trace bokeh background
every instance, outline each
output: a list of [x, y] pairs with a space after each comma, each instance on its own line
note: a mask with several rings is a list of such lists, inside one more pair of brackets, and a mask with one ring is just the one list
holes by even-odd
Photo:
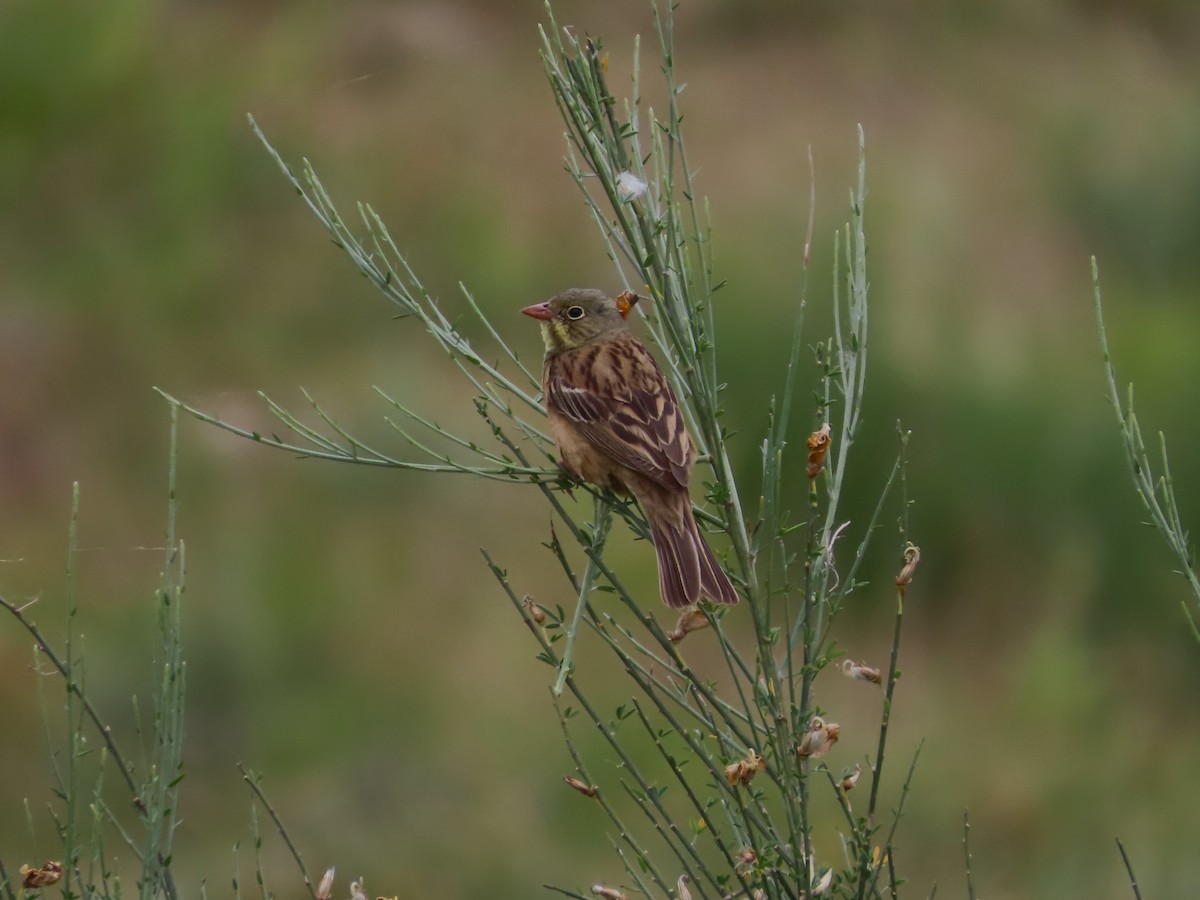
[[[1129, 896], [1113, 837], [1125, 839], [1147, 897], [1194, 895], [1200, 788], [1200, 654], [1178, 610], [1186, 590], [1132, 496], [1104, 387], [1091, 304], [1089, 254], [1098, 254], [1120, 376], [1137, 382], [1142, 421], [1168, 430], [1184, 514], [1200, 521], [1197, 384], [1200, 373], [1200, 13], [1188, 0], [989, 0], [973, 4], [693, 0], [677, 11], [678, 60], [691, 159], [712, 205], [720, 294], [720, 355], [741, 475], [753, 482], [768, 393], [779, 384], [798, 289], [812, 147], [818, 200], [808, 339], [825, 334], [833, 231], [845, 219], [860, 122], [867, 133], [873, 338], [866, 430], [856, 452], [849, 518], [863, 523], [895, 450], [895, 420], [912, 429], [913, 530], [924, 560], [910, 599], [891, 759], [897, 771], [925, 741], [898, 847], [914, 895], [962, 891], [961, 811], [971, 809], [976, 888], [989, 897]], [[32, 615], [48, 633], [61, 632], [70, 483], [82, 488], [77, 590], [92, 692], [120, 729], [130, 727], [130, 694], [150, 692], [153, 606], [165, 511], [167, 408], [151, 386], [250, 426], [267, 424], [257, 390], [299, 407], [304, 385], [347, 425], [390, 444], [375, 383], [421, 409], [463, 421], [471, 400], [443, 361], [352, 269], [285, 184], [245, 124], [250, 111], [288, 158], [310, 157], [342, 206], [372, 201], [431, 290], [453, 310], [463, 281], [532, 360], [539, 337], [514, 311], [569, 284], [618, 285], [563, 163], [562, 129], [539, 65], [540, 2], [57, 3], [15, 0], [0, 9], [0, 594], [37, 601]], [[185, 892], [228, 890], [234, 842], [249, 843], [249, 797], [234, 763], [255, 767], [312, 868], [365, 877], [370, 895], [529, 897], [545, 882], [620, 881], [603, 820], [558, 781], [570, 769], [533, 644], [477, 554], [486, 545], [523, 590], [560, 603], [544, 508], [532, 490], [293, 460], [188, 420], [181, 429], [179, 491], [188, 562], [189, 749], [175, 864]], [[57, 855], [48, 814], [50, 776], [27, 637], [0, 620], [0, 855], [11, 868]], [[646, 36], [645, 76], [655, 73], [650, 10], [642, 1], [561, 2], [558, 19], [605, 40], [615, 89], [627, 85], [634, 34]], [[881, 663], [889, 638], [895, 547], [884, 530], [872, 589], [858, 595], [842, 621], [842, 643]], [[878, 701], [829, 677], [823, 695], [844, 724], [876, 715]], [[267, 839], [268, 878], [283, 897], [301, 894], [279, 841]], [[632, 578], [654, 579], [645, 545], [616, 548]], [[874, 739], [848, 728], [831, 764], [850, 764]]]

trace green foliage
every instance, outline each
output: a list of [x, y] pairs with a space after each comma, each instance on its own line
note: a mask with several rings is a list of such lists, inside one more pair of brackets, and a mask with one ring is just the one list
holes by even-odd
[[[175, 834], [180, 818], [178, 806], [179, 787], [184, 778], [183, 755], [185, 675], [181, 638], [181, 607], [184, 585], [184, 549], [175, 532], [175, 410], [172, 415], [165, 559], [161, 583], [155, 595], [158, 615], [157, 677], [152, 690], [148, 733], [142, 734], [139, 702], [133, 698], [138, 735], [138, 757], [128, 756], [88, 691], [82, 652], [77, 648], [75, 567], [79, 552], [78, 537], [79, 487], [73, 493], [65, 594], [66, 634], [64, 650], [57, 651], [29, 616], [28, 609], [0, 596], [0, 604], [34, 639], [35, 672], [62, 679], [65, 746], [57, 747], [51, 727], [52, 709], [43, 690], [43, 718], [58, 800], [48, 809], [61, 845], [61, 859], [52, 861], [62, 876], [46, 882], [46, 887], [60, 883], [63, 898], [121, 898], [121, 882], [108, 841], [112, 835], [127, 846], [137, 863], [137, 893], [140, 898], [163, 897], [174, 900], [178, 895], [171, 867]], [[106, 785], [105, 773], [115, 766], [119, 783], [116, 789]], [[0, 879], [11, 894], [12, 884], [0, 868]], [[90, 748], [93, 741], [100, 744], [98, 755]], [[133, 823], [125, 810], [134, 810]]]
[[[173, 404], [202, 420], [267, 446], [313, 458], [528, 483], [541, 493], [568, 539], [547, 542], [578, 602], [573, 615], [545, 610], [515, 588], [512, 575], [485, 550], [487, 564], [538, 643], [538, 657], [558, 670], [552, 695], [571, 694], [573, 707], [555, 705], [578, 775], [576, 789], [596, 800], [614, 830], [614, 845], [630, 889], [665, 898], [683, 877], [703, 896], [737, 890], [779, 898], [827, 890], [859, 899], [897, 890], [893, 845], [912, 767], [886, 828], [879, 808], [892, 700], [896, 688], [904, 594], [920, 554], [907, 540], [906, 432], [900, 431], [900, 450], [871, 517], [848, 558], [838, 542], [849, 529], [840, 508], [851, 450], [859, 434], [868, 356], [864, 165], [861, 156], [850, 221], [834, 240], [833, 335], [816, 346], [816, 382], [802, 391], [804, 284], [780, 395], [763, 400], [770, 413], [762, 451], [758, 509], [748, 510], [730, 458], [731, 437], [723, 427], [714, 310], [722, 284], [714, 273], [706, 203], [696, 192], [684, 139], [674, 63], [672, 11], [654, 5], [666, 102], [662, 114], [644, 104], [636, 54], [631, 98], [622, 105], [606, 86], [607, 56], [598, 41], [582, 39], [550, 18], [543, 37], [543, 62], [568, 134], [567, 167], [589, 207], [623, 283], [649, 293], [648, 332], [681, 401], [702, 462], [707, 504], [696, 515], [731, 541], [730, 569], [747, 602], [740, 610], [688, 609], [671, 631], [658, 621], [656, 600], [617, 572], [603, 552], [613, 516], [644, 538], [649, 529], [636, 506], [584, 484], [594, 501], [592, 521], [582, 521], [554, 464], [554, 451], [542, 427], [538, 380], [464, 287], [462, 312], [445, 310], [429, 293], [370, 205], [358, 205], [363, 237], [342, 216], [307, 161], [299, 176], [267, 145], [293, 187], [364, 276], [435, 341], [477, 393], [473, 404], [495, 446], [444, 427], [433, 417], [387, 397], [404, 419], [391, 423], [418, 456], [404, 459], [354, 436], [314, 402], [315, 426], [267, 399], [268, 407], [293, 437], [246, 430], [168, 396]], [[840, 728], [818, 704], [817, 677], [844, 653], [832, 636], [845, 599], [865, 586], [858, 573], [896, 481], [901, 485], [895, 615], [890, 663], [882, 677], [884, 695], [875, 753], [857, 771], [868, 773], [869, 789], [858, 813], [841, 782], [819, 760], [839, 738]], [[577, 665], [572, 652], [581, 629], [610, 654], [610, 663], [629, 677], [631, 696], [610, 716], [598, 706], [588, 685], [602, 674]], [[786, 503], [784, 457], [806, 447], [797, 436], [797, 408], [809, 393], [815, 397], [808, 448], [808, 508], [792, 516]], [[576, 718], [599, 733], [618, 763], [620, 791], [598, 787], [568, 721]], [[687, 661], [680, 646], [687, 633], [703, 626], [712, 631], [689, 639], [689, 647], [709, 639], [721, 664]], [[829, 791], [839, 811], [834, 822], [814, 804], [814, 792]], [[460, 324], [462, 314], [479, 323], [483, 344], [473, 343]], [[817, 847], [842, 832], [841, 853]], [[645, 829], [626, 823], [629, 802]]]
[[[873, 4], [816, 12], [793, 4], [684, 4], [688, 139], [715, 211], [719, 350], [724, 428], [749, 519], [755, 521], [766, 395], [782, 390], [804, 233], [804, 144], [814, 145], [821, 193], [806, 334], [830, 332], [828, 235], [843, 212], [826, 189], [853, 181], [852, 123], [871, 133], [872, 383], [841, 518], [867, 523], [896, 447], [878, 432], [898, 411], [921, 438], [909, 472], [919, 489], [922, 544], [937, 562], [905, 624], [905, 677], [892, 733], [904, 746], [928, 736], [903, 833], [916, 838], [900, 860], [920, 887], [961, 881], [957, 810], [969, 801], [982, 892], [1127, 897], [1109, 840], [1116, 820], [1151, 894], [1185, 897], [1198, 876], [1190, 845], [1199, 725], [1189, 693], [1199, 659], [1177, 616], [1178, 578], [1156, 565], [1158, 538], [1139, 525], [1101, 394], [1080, 291], [1079, 248], [1104, 249], [1110, 334], [1138, 388], [1141, 419], [1171, 422], [1173, 487], [1185, 512], [1198, 482], [1192, 407], [1195, 268], [1185, 257], [1194, 221], [1188, 164], [1197, 95], [1189, 18], [1161, 19], [1144, 3], [1110, 17], [1104, 4], [932, 6], [895, 16]], [[609, 277], [575, 195], [563, 189], [526, 7], [447, 4], [289, 6], [110, 4], [91, 9], [17, 0], [0, 11], [4, 185], [0, 432], [0, 593], [53, 606], [62, 563], [57, 541], [71, 478], [85, 485], [78, 630], [87, 634], [90, 693], [118, 735], [131, 733], [125, 701], [156, 639], [140, 602], [161, 555], [139, 524], [158, 521], [161, 407], [149, 384], [269, 435], [240, 386], [262, 387], [281, 404], [299, 381], [371, 445], [395, 450], [355, 388], [373, 382], [448, 427], [476, 414], [412, 321], [389, 324], [274, 177], [239, 113], [252, 108], [280, 146], [305, 148], [339, 196], [367, 192], [447, 312], [466, 308], [447, 286], [462, 278], [515, 346], [535, 344], [507, 315], [534, 290]], [[233, 761], [251, 756], [314, 859], [338, 859], [377, 883], [399, 870], [414, 892], [524, 897], [535, 871], [561, 882], [596, 868], [597, 835], [554, 775], [559, 749], [538, 686], [556, 674], [534, 664], [463, 546], [483, 544], [550, 608], [576, 603], [551, 587], [535, 535], [545, 522], [535, 490], [339, 467], [272, 465], [270, 456], [201, 428], [180, 469], [191, 561], [189, 735], [181, 878], [188, 884], [227, 870], [228, 842], [244, 818]], [[22, 796], [39, 814], [51, 785], [37, 725], [36, 683], [20, 627], [0, 631], [10, 771], [0, 790], [0, 845], [35, 865], [54, 836], [24, 828]], [[561, 18], [612, 40], [611, 84], [626, 92], [629, 44], [646, 19], [641, 1], [561, 9]], [[888, 591], [862, 591], [839, 612], [839, 641], [881, 662]], [[647, 576], [647, 551], [618, 519], [606, 555], [634, 585]], [[838, 677], [820, 696], [839, 715], [875, 697]], [[804, 453], [783, 453], [784, 498], [803, 511]], [[890, 553], [866, 556], [857, 577], [882, 584], [895, 574]], [[626, 701], [625, 677], [613, 672], [597, 688], [606, 712]], [[578, 640], [580, 673], [602, 671], [587, 631]], [[459, 660], [450, 676], [426, 687], [429, 660]], [[591, 727], [577, 730], [588, 760], [605, 753]], [[808, 340], [802, 341], [798, 395], [807, 403]], [[482, 325], [462, 315], [463, 332], [482, 343]], [[807, 518], [794, 515], [788, 535], [802, 542]], [[469, 870], [457, 864], [463, 844], [478, 848]], [[586, 523], [592, 498], [568, 506]], [[567, 556], [584, 560], [560, 526]], [[470, 439], [492, 447], [484, 425]]]
[[[1181, 516], [1167, 452], [1165, 434], [1158, 432], [1161, 474], [1156, 475], [1143, 438], [1140, 425], [1133, 409], [1133, 385], [1129, 385], [1126, 402], [1122, 403], [1114, 366], [1112, 362], [1103, 318], [1098, 266], [1093, 256], [1092, 265], [1095, 310], [1099, 327], [1100, 340], [1110, 400], [1117, 417], [1119, 430], [1134, 487], [1143, 506], [1150, 515], [1152, 524], [1167, 545], [1191, 591], [1196, 608], [1200, 611], [1200, 581], [1195, 570], [1195, 551]], [[1193, 636], [1200, 641], [1194, 610], [1181, 600], [1182, 608]]]

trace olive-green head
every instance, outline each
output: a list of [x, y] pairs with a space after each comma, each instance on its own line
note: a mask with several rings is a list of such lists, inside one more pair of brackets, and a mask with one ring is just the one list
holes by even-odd
[[595, 289], [571, 288], [544, 302], [523, 308], [523, 313], [539, 320], [547, 353], [554, 354], [579, 347], [626, 328], [625, 320], [639, 297], [631, 291], [622, 292], [614, 299]]

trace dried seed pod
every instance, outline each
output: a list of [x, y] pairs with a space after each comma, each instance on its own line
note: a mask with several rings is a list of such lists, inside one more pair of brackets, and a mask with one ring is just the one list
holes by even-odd
[[814, 717], [807, 732], [802, 739], [797, 749], [797, 753], [801, 758], [816, 759], [826, 754], [838, 740], [840, 736], [840, 726], [835, 723], [827, 723], [820, 717]]
[[[627, 318], [633, 308], [640, 299], [639, 295], [633, 291], [629, 290], [625, 290], [616, 296], [615, 300], [618, 311], [623, 319]], [[644, 193], [644, 183], [638, 181], [637, 184], [641, 186]], [[636, 185], [630, 185], [631, 190], [637, 189]]]
[[812, 433], [806, 441], [806, 445], [809, 450], [806, 471], [809, 478], [814, 479], [823, 469], [832, 442], [830, 425], [825, 423], [816, 431]]
[[539, 626], [544, 626], [546, 619], [546, 611], [535, 601], [531, 595], [525, 595], [521, 601], [521, 605], [526, 611], [532, 621]]
[[332, 894], [332, 890], [335, 874], [335, 868], [329, 867], [324, 874], [318, 886], [315, 896], [317, 900], [330, 900]]
[[350, 886], [351, 900], [368, 900], [365, 890], [364, 882], [361, 875], [359, 880], [351, 882]]
[[686, 885], [689, 879], [686, 874], [681, 874], [677, 880], [676, 891], [676, 896], [677, 900], [692, 900], [692, 895]]
[[856, 764], [853, 773], [845, 776], [841, 782], [841, 787], [844, 792], [848, 792], [856, 787], [858, 781], [862, 773], [862, 768], [860, 764]]
[[754, 749], [750, 747], [746, 758], [726, 766], [724, 771], [730, 785], [743, 784], [748, 784], [758, 772], [764, 770], [766, 766], [765, 761]]
[[876, 668], [868, 666], [864, 663], [847, 659], [842, 662], [841, 669], [846, 676], [853, 679], [871, 682], [875, 684], [881, 684], [882, 680], [880, 670]]
[[911, 583], [913, 578], [913, 574], [920, 560], [920, 548], [910, 542], [906, 546], [904, 552], [905, 563], [896, 578], [895, 583], [897, 587], [902, 588]]
[[698, 609], [694, 607], [688, 607], [680, 615], [674, 629], [667, 633], [667, 637], [674, 643], [678, 643], [690, 632], [708, 627], [710, 623], [708, 618]]
[[591, 889], [592, 893], [606, 900], [627, 900], [627, 895], [622, 891], [618, 889], [608, 887], [602, 884], [594, 884]]
[[598, 786], [592, 785], [577, 778], [570, 776], [564, 776], [563, 780], [568, 786], [587, 797], [596, 797], [599, 792]]
[[823, 895], [829, 888], [832, 882], [833, 870], [831, 868], [826, 870], [822, 876], [813, 887], [812, 892], [812, 896], [814, 897]]
[[746, 847], [740, 851], [735, 860], [735, 865], [746, 867], [752, 867], [757, 863], [758, 859], [756, 851], [751, 847]]
[[61, 880], [63, 873], [62, 863], [58, 861], [47, 861], [39, 868], [35, 869], [27, 865], [22, 865], [20, 871], [23, 887], [29, 889], [37, 889], [54, 885]]

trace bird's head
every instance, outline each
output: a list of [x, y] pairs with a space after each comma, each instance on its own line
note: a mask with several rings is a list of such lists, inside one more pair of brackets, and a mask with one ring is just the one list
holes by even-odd
[[626, 290], [613, 299], [596, 289], [571, 288], [544, 302], [526, 307], [520, 310], [525, 314], [539, 320], [547, 353], [558, 353], [584, 345], [625, 328], [625, 320], [638, 300], [638, 295]]

